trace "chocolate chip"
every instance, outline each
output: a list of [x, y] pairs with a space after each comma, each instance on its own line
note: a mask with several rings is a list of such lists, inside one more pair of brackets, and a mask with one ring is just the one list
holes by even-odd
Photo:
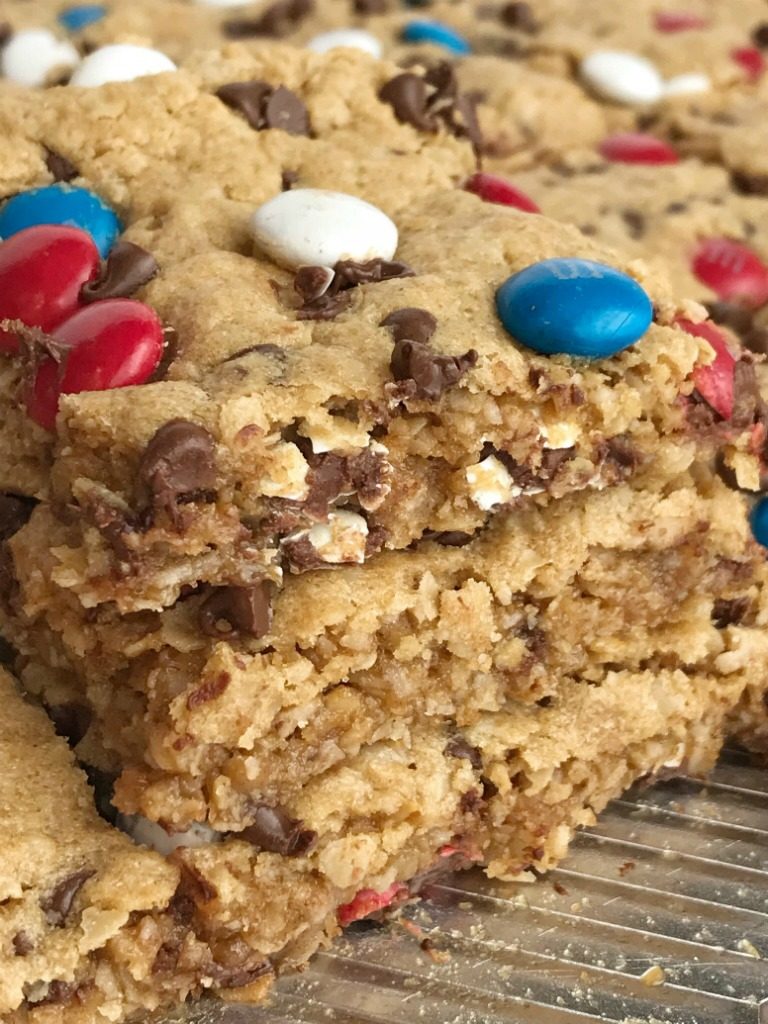
[[462, 736], [455, 736], [449, 741], [444, 750], [444, 754], [451, 757], [468, 760], [473, 768], [477, 770], [481, 769], [483, 765], [482, 753], [479, 748], [472, 746]]
[[326, 294], [333, 279], [333, 272], [326, 267], [318, 266], [303, 266], [298, 269], [294, 278], [294, 288], [301, 297], [305, 305], [313, 303]]
[[12, 939], [12, 944], [15, 956], [26, 957], [34, 948], [34, 942], [28, 934], [22, 930], [16, 933]]
[[60, 1005], [68, 1002], [76, 995], [79, 986], [75, 983], [70, 983], [59, 980], [55, 980], [48, 983], [47, 991], [44, 997], [28, 1005], [35, 1007], [47, 1005]]
[[257, 18], [227, 20], [222, 25], [222, 34], [231, 39], [240, 39], [261, 36], [281, 37], [294, 29], [314, 8], [314, 0], [277, 0]]
[[248, 587], [232, 586], [217, 588], [202, 602], [199, 613], [199, 622], [201, 630], [207, 635], [215, 638], [228, 639], [240, 635], [259, 638], [268, 633], [271, 625], [271, 585], [266, 581]]
[[214, 489], [217, 481], [215, 441], [209, 431], [201, 425], [185, 419], [173, 419], [159, 428], [149, 442], [142, 456], [138, 470], [138, 480], [150, 490], [154, 508], [164, 510], [177, 527], [183, 525], [177, 503]]
[[685, 212], [688, 208], [688, 204], [681, 201], [677, 201], [671, 202], [666, 206], [666, 213], [671, 214], [676, 214]]
[[49, 924], [56, 928], [64, 925], [77, 895], [87, 880], [95, 875], [95, 870], [85, 868], [71, 874], [58, 883], [48, 896], [40, 900], [40, 906], [44, 913]]
[[79, 170], [68, 158], [44, 145], [46, 167], [49, 171], [56, 182], [68, 182], [78, 176]]
[[154, 382], [166, 379], [168, 371], [178, 355], [180, 346], [178, 335], [174, 327], [166, 326], [163, 328], [164, 340], [164, 347], [160, 362], [151, 377], [149, 382]]
[[241, 113], [252, 128], [259, 130], [270, 128], [279, 129], [293, 135], [310, 135], [309, 117], [306, 107], [296, 94], [281, 85], [275, 88], [265, 81], [254, 80], [246, 82], [235, 82], [224, 85], [216, 91], [216, 96], [227, 105]]
[[753, 313], [747, 308], [737, 304], [724, 301], [714, 301], [707, 304], [707, 309], [712, 319], [719, 324], [729, 327], [740, 335], [744, 335], [753, 328]]
[[565, 449], [543, 449], [541, 457], [541, 466], [539, 470], [539, 478], [550, 481], [554, 479], [558, 472], [561, 466], [573, 459], [575, 452], [572, 448]]
[[436, 400], [450, 387], [456, 384], [467, 371], [477, 364], [478, 353], [473, 349], [457, 357], [438, 354], [428, 344], [406, 340], [396, 341], [390, 363], [390, 367], [394, 380], [413, 383], [408, 397]]
[[468, 96], [459, 93], [454, 69], [445, 62], [427, 70], [423, 77], [410, 72], [404, 72], [387, 82], [379, 91], [379, 98], [390, 105], [399, 121], [409, 124], [422, 131], [436, 132], [441, 122], [450, 133], [459, 138], [468, 138], [477, 152], [481, 148], [482, 138], [474, 103]]
[[472, 535], [461, 531], [427, 531], [423, 534], [422, 539], [434, 542], [441, 546], [452, 547], [463, 547], [470, 543], [473, 539]]
[[437, 130], [436, 120], [428, 111], [428, 88], [423, 78], [411, 72], [403, 72], [388, 82], [379, 90], [379, 98], [390, 105], [393, 109], [395, 116], [400, 122], [409, 124], [422, 131], [433, 132]]
[[622, 211], [621, 215], [627, 227], [630, 237], [634, 239], [639, 239], [645, 234], [646, 228], [646, 217], [639, 211], [631, 209], [627, 209]]
[[734, 370], [733, 393], [733, 411], [731, 417], [731, 423], [738, 428], [745, 428], [752, 425], [755, 420], [760, 400], [760, 396], [752, 357], [746, 354], [736, 364]]
[[352, 0], [353, 13], [363, 16], [385, 14], [389, 8], [388, 0]]
[[296, 184], [299, 179], [299, 175], [298, 172], [291, 170], [283, 170], [281, 174], [281, 187], [282, 191], [288, 191]]
[[225, 672], [220, 672], [215, 676], [206, 680], [203, 684], [190, 693], [187, 698], [186, 704], [188, 710], [193, 710], [197, 707], [216, 699], [224, 693], [228, 687], [231, 681], [231, 677], [229, 673]]
[[7, 540], [22, 528], [29, 519], [36, 504], [33, 499], [0, 492], [0, 541]]
[[726, 599], [717, 599], [714, 603], [712, 613], [712, 621], [717, 629], [723, 629], [731, 625], [738, 625], [743, 621], [750, 607], [750, 601], [745, 596], [730, 600]]
[[433, 314], [426, 310], [416, 307], [404, 307], [392, 311], [380, 322], [380, 326], [392, 328], [394, 342], [406, 340], [426, 344], [430, 341], [437, 327], [437, 320]]
[[349, 304], [348, 291], [358, 285], [374, 283], [415, 275], [413, 269], [403, 262], [377, 258], [366, 262], [347, 260], [340, 261], [333, 267], [333, 276], [329, 279], [327, 267], [311, 266], [299, 268], [294, 278], [294, 287], [304, 301], [297, 311], [297, 320], [331, 320]]
[[751, 39], [755, 45], [761, 48], [768, 48], [768, 22], [762, 22], [755, 26], [751, 34]]
[[764, 195], [768, 194], [768, 175], [762, 174], [754, 174], [738, 171], [734, 171], [731, 176], [732, 182], [735, 189], [738, 193], [749, 195]]
[[531, 5], [523, 0], [516, 0], [516, 2], [511, 2], [504, 5], [499, 14], [500, 19], [504, 25], [522, 32], [532, 34], [538, 31], [539, 25], [534, 15]]
[[631, 475], [642, 462], [642, 455], [634, 446], [628, 437], [622, 435], [618, 435], [603, 442], [599, 447], [599, 453], [604, 464], [613, 469], [615, 476], [619, 479], [624, 479]]
[[89, 497], [81, 506], [84, 515], [96, 528], [112, 549], [119, 560], [125, 563], [131, 562], [135, 556], [135, 552], [128, 542], [128, 536], [136, 530], [136, 525], [130, 519], [124, 510], [98, 497]]
[[318, 833], [303, 828], [303, 822], [292, 818], [279, 807], [272, 807], [265, 804], [258, 804], [254, 810], [252, 823], [236, 836], [253, 844], [263, 850], [285, 856], [299, 856], [308, 853], [316, 843]]
[[48, 706], [47, 710], [58, 735], [65, 738], [71, 746], [76, 746], [86, 734], [92, 721], [93, 715], [91, 709], [85, 704], [73, 701], [60, 704]]
[[286, 361], [287, 355], [285, 349], [273, 343], [260, 343], [241, 349], [222, 360], [222, 363], [231, 362], [252, 354], [257, 353], [274, 358], [282, 362]]
[[376, 258], [368, 261], [362, 262], [347, 260], [339, 261], [334, 267], [334, 277], [328, 290], [332, 294], [355, 287], [362, 284], [379, 283], [383, 281], [414, 276], [415, 272], [411, 267], [400, 261], [387, 260]]
[[121, 240], [116, 243], [109, 255], [99, 278], [83, 285], [80, 291], [80, 302], [87, 303], [112, 298], [129, 297], [155, 277], [160, 270], [152, 254], [132, 242]]

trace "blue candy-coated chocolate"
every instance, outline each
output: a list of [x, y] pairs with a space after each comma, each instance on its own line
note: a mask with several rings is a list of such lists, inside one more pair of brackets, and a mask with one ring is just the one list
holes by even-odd
[[498, 314], [507, 331], [520, 343], [542, 354], [562, 354], [593, 359], [608, 357], [628, 347], [642, 337], [651, 323], [653, 315], [652, 303], [643, 288], [631, 277], [607, 265], [580, 258], [559, 258], [540, 261], [509, 277], [497, 290], [496, 301]]
[[82, 4], [72, 6], [61, 11], [58, 16], [59, 23], [69, 31], [76, 32], [103, 19], [108, 11], [102, 4]]
[[469, 54], [471, 50], [469, 43], [461, 34], [441, 22], [429, 19], [418, 19], [408, 23], [402, 30], [402, 37], [404, 41], [411, 43], [427, 43], [437, 45], [454, 54], [461, 55]]
[[751, 526], [753, 534], [758, 543], [765, 547], [768, 547], [768, 498], [763, 498], [754, 505], [750, 518]]
[[9, 198], [0, 208], [0, 239], [5, 239], [29, 227], [44, 224], [59, 224], [79, 228], [91, 235], [102, 257], [106, 257], [123, 228], [116, 214], [97, 194], [83, 188], [61, 183], [23, 191]]

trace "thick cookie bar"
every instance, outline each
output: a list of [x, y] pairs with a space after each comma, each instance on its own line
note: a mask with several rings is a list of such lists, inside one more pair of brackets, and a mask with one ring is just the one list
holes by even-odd
[[[191, 587], [250, 587], [316, 566], [363, 562], [380, 548], [401, 549], [434, 532], [474, 533], [511, 504], [544, 503], [570, 492], [609, 486], [651, 466], [653, 453], [664, 441], [711, 450], [712, 422], [690, 414], [695, 379], [712, 357], [710, 346], [678, 324], [705, 315], [697, 306], [678, 301], [641, 263], [623, 264], [648, 293], [655, 317], [638, 344], [607, 359], [578, 361], [543, 356], [520, 344], [501, 323], [493, 295], [508, 276], [549, 259], [604, 259], [603, 252], [575, 229], [483, 202], [460, 188], [474, 161], [467, 125], [451, 121], [453, 133], [414, 127], [390, 100], [394, 69], [344, 51], [328, 57], [279, 50], [256, 57], [238, 49], [201, 60], [196, 78], [181, 73], [88, 91], [60, 88], [0, 100], [15, 155], [4, 173], [9, 191], [41, 183], [46, 147], [77, 163], [79, 178], [115, 207], [127, 228], [124, 238], [151, 255], [159, 269], [138, 293], [176, 340], [167, 342], [161, 380], [134, 387], [62, 395], [59, 420], [40, 450], [41, 477], [50, 465], [49, 497], [67, 527], [66, 584], [85, 609], [112, 602], [124, 613], [169, 607]], [[300, 201], [306, 187], [337, 188], [375, 203], [399, 232], [399, 245], [383, 259], [337, 262], [329, 294], [303, 270], [281, 268], [248, 238], [249, 217], [271, 197]], [[227, 83], [262, 79], [304, 101], [314, 137], [252, 125], [220, 95]], [[720, 405], [721, 434], [748, 457], [759, 409]], [[27, 478], [9, 441], [2, 479], [6, 491], [23, 494]], [[38, 375], [25, 405], [38, 422], [53, 408]], [[12, 441], [21, 430], [18, 386], [5, 395]], [[23, 350], [5, 357], [11, 377], [26, 372]], [[98, 117], [106, 97], [121, 126], [117, 143], [114, 118]], [[458, 97], [450, 108], [458, 118], [469, 115]], [[293, 189], [281, 194], [281, 175], [290, 172]], [[583, 264], [573, 263], [558, 271], [568, 280]], [[449, 88], [415, 76], [419, 88]], [[35, 422], [23, 444], [41, 440]], [[97, 301], [79, 315], [100, 315]], [[567, 286], [552, 277], [550, 295]]]
[[89, 1021], [113, 1019], [138, 1008], [152, 1007], [163, 1001], [183, 999], [189, 987], [182, 975], [173, 983], [166, 979], [156, 987], [150, 979], [152, 963], [158, 949], [162, 913], [175, 893], [179, 871], [154, 853], [138, 849], [98, 817], [84, 774], [75, 766], [74, 757], [41, 710], [25, 702], [7, 672], [0, 670], [0, 693], [4, 708], [0, 729], [0, 820], [6, 837], [0, 869], [0, 1015], [4, 1021]]

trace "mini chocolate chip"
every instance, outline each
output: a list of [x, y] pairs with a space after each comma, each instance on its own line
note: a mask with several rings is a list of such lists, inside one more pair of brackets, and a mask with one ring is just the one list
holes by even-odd
[[249, 346], [236, 352], [222, 360], [223, 363], [231, 362], [249, 355], [253, 353], [257, 353], [268, 356], [273, 357], [283, 363], [287, 357], [286, 350], [273, 343], [262, 343]]
[[26, 957], [34, 948], [34, 943], [30, 936], [22, 930], [13, 935], [12, 944], [15, 956]]
[[388, 0], [354, 0], [352, 5], [354, 13], [363, 16], [385, 14], [389, 8]]
[[245, 19], [232, 19], [222, 23], [222, 33], [230, 39], [238, 39], [262, 36], [281, 37], [297, 26], [314, 8], [314, 0], [277, 0], [258, 17]]
[[499, 13], [500, 20], [508, 27], [530, 34], [537, 32], [539, 27], [530, 4], [524, 0], [516, 0], [504, 5]]
[[236, 835], [265, 851], [280, 854], [284, 856], [299, 856], [308, 853], [316, 843], [317, 833], [311, 830], [304, 829], [301, 821], [290, 817], [281, 807], [272, 807], [265, 804], [259, 804], [254, 809], [252, 823]]
[[677, 201], [671, 202], [666, 206], [666, 212], [669, 214], [676, 214], [684, 212], [688, 209], [688, 204], [682, 201]]
[[217, 588], [208, 595], [200, 607], [199, 616], [200, 629], [207, 635], [216, 638], [229, 639], [239, 634], [259, 638], [268, 633], [271, 625], [271, 585], [266, 581], [248, 587], [232, 586]]
[[77, 895], [87, 880], [94, 876], [96, 872], [92, 869], [84, 868], [66, 877], [56, 885], [49, 895], [40, 900], [40, 906], [44, 913], [49, 924], [55, 927], [60, 927], [64, 925]]
[[746, 354], [736, 364], [734, 369], [733, 392], [733, 409], [730, 422], [737, 428], [746, 428], [754, 423], [760, 397], [752, 356]]
[[115, 245], [108, 256], [101, 275], [98, 279], [84, 284], [80, 291], [80, 302], [87, 303], [112, 298], [129, 297], [155, 277], [159, 271], [158, 265], [151, 253], [130, 241], [120, 240]]
[[394, 342], [406, 340], [427, 344], [433, 335], [437, 327], [437, 320], [433, 314], [426, 310], [416, 307], [404, 307], [392, 311], [380, 322], [380, 326], [392, 328]]
[[760, 22], [752, 31], [751, 38], [755, 45], [761, 48], [768, 48], [768, 22]]
[[639, 239], [645, 234], [646, 228], [646, 217], [639, 211], [631, 209], [622, 210], [622, 217], [627, 227], [630, 237], [634, 239]]
[[468, 760], [473, 768], [477, 770], [482, 769], [483, 763], [482, 754], [479, 748], [471, 745], [461, 736], [455, 736], [449, 741], [444, 750], [445, 755], [456, 758]]
[[56, 182], [68, 182], [78, 176], [79, 170], [68, 158], [44, 145], [46, 166]]
[[65, 738], [71, 746], [76, 746], [85, 736], [92, 721], [93, 715], [91, 709], [85, 704], [73, 701], [60, 704], [48, 706], [47, 710], [58, 735]]
[[732, 182], [736, 191], [742, 194], [751, 195], [764, 195], [768, 194], [768, 175], [764, 174], [752, 174], [740, 171], [734, 171], [731, 176]]
[[717, 629], [723, 629], [731, 625], [737, 625], [742, 622], [750, 607], [750, 601], [745, 596], [730, 600], [726, 599], [717, 599], [714, 603], [712, 613], [712, 621]]
[[473, 539], [473, 535], [460, 531], [427, 531], [422, 535], [422, 539], [434, 542], [441, 546], [452, 547], [463, 547], [470, 543]]
[[0, 492], [0, 541], [7, 540], [22, 528], [29, 519], [34, 508], [37, 503], [32, 499], [7, 493]]
[[298, 172], [291, 170], [283, 170], [281, 174], [281, 187], [282, 191], [288, 191], [296, 184], [299, 179], [299, 175]]
[[437, 125], [435, 118], [428, 112], [427, 105], [429, 95], [427, 85], [422, 77], [410, 72], [405, 72], [396, 76], [384, 85], [379, 92], [379, 98], [391, 106], [398, 121], [411, 125], [419, 130], [432, 132], [436, 131]]
[[308, 111], [302, 101], [292, 92], [282, 85], [275, 88], [266, 82], [258, 80], [243, 82], [235, 82], [223, 85], [216, 92], [216, 96], [227, 105], [241, 113], [252, 128], [259, 130], [270, 128], [281, 129], [292, 135], [308, 135], [310, 131]]
[[208, 430], [199, 424], [180, 418], [169, 421], [159, 428], [150, 440], [141, 458], [138, 470], [138, 480], [150, 490], [155, 509], [163, 509], [178, 527], [181, 523], [177, 503], [184, 498], [215, 489], [217, 480], [215, 440]]
[[413, 397], [435, 400], [441, 396], [445, 390], [456, 384], [467, 371], [477, 364], [478, 353], [473, 349], [457, 357], [438, 354], [426, 344], [409, 340], [402, 340], [395, 343], [390, 363], [391, 372], [396, 381], [413, 382]]

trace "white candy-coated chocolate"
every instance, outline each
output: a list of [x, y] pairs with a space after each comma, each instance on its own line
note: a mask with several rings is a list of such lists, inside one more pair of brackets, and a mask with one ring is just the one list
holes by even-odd
[[398, 231], [392, 220], [377, 207], [352, 195], [317, 189], [292, 189], [276, 196], [257, 209], [251, 217], [250, 228], [257, 247], [276, 262], [291, 269], [309, 265], [333, 267], [340, 260], [348, 259], [361, 262], [377, 258], [388, 260], [394, 256], [398, 241]]
[[628, 52], [603, 50], [595, 51], [583, 59], [580, 66], [580, 74], [583, 81], [595, 92], [605, 98], [622, 104], [635, 105], [654, 104], [664, 96], [664, 82], [658, 70], [653, 63], [639, 55]]
[[665, 97], [709, 92], [712, 88], [712, 79], [704, 73], [693, 72], [675, 76], [665, 82], [664, 93]]
[[360, 50], [367, 53], [376, 58], [380, 58], [382, 54], [382, 45], [379, 39], [365, 30], [353, 28], [332, 30], [322, 33], [314, 37], [305, 44], [306, 48], [318, 53], [325, 53], [331, 50], [344, 47]]
[[18, 84], [29, 87], [39, 87], [45, 85], [55, 73], [68, 71], [77, 66], [80, 61], [80, 54], [70, 42], [59, 39], [47, 29], [27, 29], [15, 32], [0, 53], [0, 71], [4, 77]]
[[129, 44], [115, 44], [99, 48], [85, 58], [70, 79], [70, 84], [83, 87], [96, 87], [111, 82], [129, 81], [143, 77], [176, 70], [176, 65], [164, 53], [151, 48]]
[[139, 815], [119, 815], [118, 822], [120, 828], [131, 836], [136, 843], [149, 847], [166, 856], [178, 848], [189, 847], [198, 847], [217, 842], [221, 839], [221, 835], [203, 823], [193, 823], [188, 829], [178, 832], [169, 833], [162, 826]]

